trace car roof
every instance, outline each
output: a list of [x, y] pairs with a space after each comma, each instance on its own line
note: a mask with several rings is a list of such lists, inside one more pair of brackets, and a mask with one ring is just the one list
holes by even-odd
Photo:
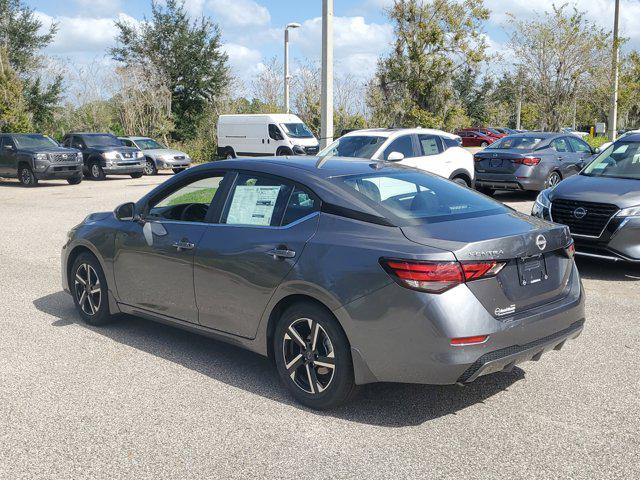
[[104, 135], [115, 136], [115, 135], [109, 132], [70, 132], [65, 135], [65, 136], [72, 135], [94, 136], [100, 135]]
[[354, 130], [347, 133], [342, 137], [353, 136], [378, 136], [390, 138], [391, 137], [402, 134], [418, 134], [420, 133], [444, 136], [448, 138], [455, 138], [458, 136], [444, 131], [433, 129], [417, 127], [413, 128], [377, 128]]
[[140, 140], [147, 139], [152, 139], [151, 137], [141, 136], [119, 136], [118, 139]]
[[625, 136], [623, 140], [626, 142], [640, 142], [640, 131], [637, 131], [637, 133], [632, 133], [626, 136]]

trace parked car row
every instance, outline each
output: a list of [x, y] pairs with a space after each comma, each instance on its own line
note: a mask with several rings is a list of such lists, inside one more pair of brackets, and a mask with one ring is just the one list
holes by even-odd
[[67, 134], [60, 144], [45, 135], [39, 134], [16, 134], [8, 133], [0, 134], [0, 177], [16, 178], [25, 186], [35, 186], [39, 180], [64, 179], [71, 185], [79, 184], [85, 176], [93, 180], [102, 180], [107, 175], [128, 175], [134, 178], [139, 178], [144, 174], [153, 175], [162, 169], [171, 169], [177, 174], [190, 165], [191, 160], [185, 153], [168, 149], [152, 139], [145, 137], [117, 137], [109, 133], [86, 133], [78, 132]]

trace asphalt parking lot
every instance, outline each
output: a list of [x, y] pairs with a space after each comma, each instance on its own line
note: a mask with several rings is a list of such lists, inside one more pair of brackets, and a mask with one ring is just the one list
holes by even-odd
[[[0, 478], [350, 478], [640, 478], [640, 268], [579, 260], [579, 265], [588, 297], [585, 333], [562, 349], [508, 372], [482, 378], [467, 387], [382, 384], [366, 386], [356, 400], [336, 411], [320, 413], [301, 408], [285, 393], [267, 359], [228, 345], [145, 320], [130, 317], [102, 329], [81, 324], [70, 297], [61, 291], [59, 253], [68, 230], [91, 212], [109, 210], [127, 200], [135, 200], [168, 176], [117, 178], [70, 187], [64, 182], [42, 182], [38, 188], [24, 189], [13, 181], [0, 184]], [[534, 196], [504, 193], [497, 197], [519, 210], [529, 213]]]

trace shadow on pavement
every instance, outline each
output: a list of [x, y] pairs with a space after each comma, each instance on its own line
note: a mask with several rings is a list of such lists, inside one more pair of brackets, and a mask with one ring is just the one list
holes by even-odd
[[614, 262], [577, 256], [576, 261], [581, 277], [585, 279], [609, 281], [640, 281], [640, 265], [622, 262]]
[[232, 345], [172, 327], [132, 316], [127, 316], [105, 327], [93, 327], [82, 322], [69, 295], [62, 291], [34, 300], [34, 306], [41, 312], [58, 318], [51, 325], [62, 327], [75, 324], [107, 337], [112, 340], [178, 364], [231, 386], [322, 416], [329, 416], [349, 421], [378, 426], [397, 427], [417, 425], [442, 416], [453, 414], [472, 405], [482, 402], [524, 378], [524, 371], [518, 368], [509, 373], [501, 373], [483, 377], [468, 386], [437, 386], [382, 383], [363, 386], [359, 394], [351, 403], [329, 412], [316, 412], [296, 404], [280, 383], [274, 368], [267, 358]]
[[493, 196], [494, 199], [503, 202], [534, 202], [539, 192], [529, 191], [497, 191]]

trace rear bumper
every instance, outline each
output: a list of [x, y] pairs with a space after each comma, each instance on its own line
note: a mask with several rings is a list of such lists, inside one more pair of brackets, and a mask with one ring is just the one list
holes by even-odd
[[[566, 295], [558, 300], [503, 318], [497, 318], [486, 310], [468, 286], [460, 285], [440, 295], [432, 295], [408, 290], [393, 283], [373, 294], [357, 300], [334, 311], [344, 329], [351, 344], [356, 383], [391, 382], [434, 384], [452, 384], [471, 381], [481, 375], [504, 369], [528, 359], [538, 360], [540, 354], [552, 349], [567, 340], [577, 336], [585, 319], [585, 299], [577, 269], [574, 264]], [[478, 335], [489, 335], [485, 343], [462, 346], [451, 346], [451, 338], [471, 337]]]
[[480, 376], [501, 371], [509, 371], [517, 364], [532, 360], [537, 362], [544, 353], [553, 350], [560, 350], [564, 345], [567, 340], [577, 338], [583, 330], [584, 319], [576, 322], [569, 327], [556, 333], [523, 345], [516, 345], [497, 350], [484, 354], [469, 367], [458, 379], [458, 383], [468, 383], [473, 381]]
[[526, 190], [539, 191], [545, 189], [545, 179], [540, 179], [533, 177], [522, 177], [511, 174], [494, 174], [480, 173], [476, 171], [476, 177], [475, 182], [476, 188], [487, 188], [495, 190]]

